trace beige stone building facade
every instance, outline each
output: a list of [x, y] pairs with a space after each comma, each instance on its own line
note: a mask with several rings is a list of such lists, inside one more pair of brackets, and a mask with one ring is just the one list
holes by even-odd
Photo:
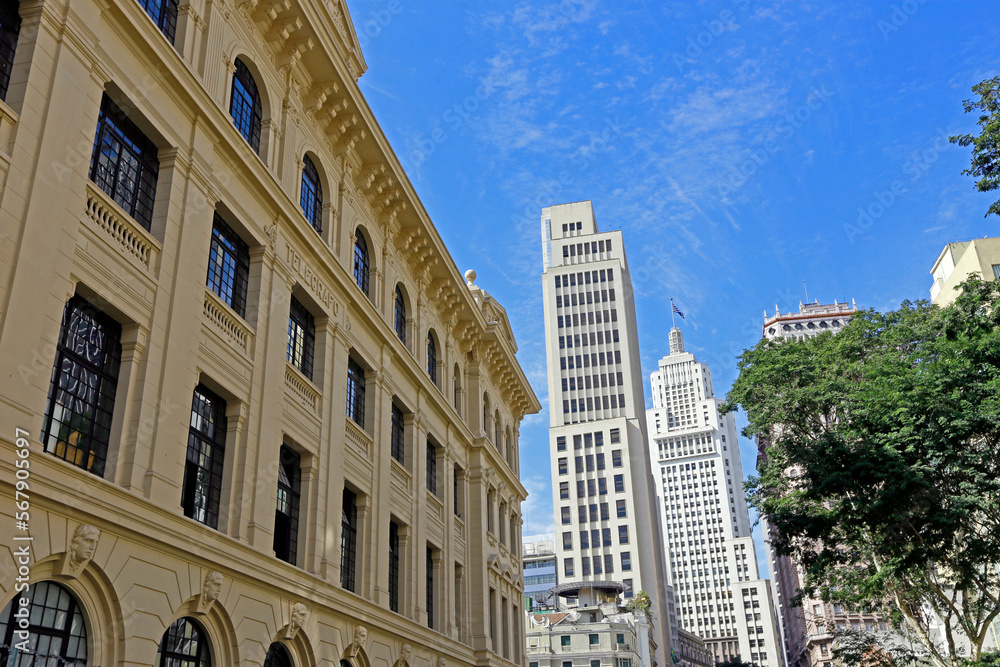
[[947, 244], [940, 253], [931, 270], [934, 281], [929, 291], [933, 303], [943, 307], [951, 304], [960, 295], [957, 286], [973, 274], [986, 281], [1000, 279], [1000, 237], [985, 238]]
[[0, 662], [95, 665], [499, 666], [525, 663], [519, 510], [526, 493], [518, 478], [518, 426], [540, 406], [515, 358], [516, 346], [504, 309], [457, 269], [356, 85], [366, 66], [346, 6], [339, 0], [24, 0], [0, 8], [0, 508]]

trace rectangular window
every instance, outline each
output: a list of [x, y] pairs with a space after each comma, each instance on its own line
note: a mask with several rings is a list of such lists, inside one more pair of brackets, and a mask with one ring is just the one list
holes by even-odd
[[222, 399], [201, 384], [194, 391], [182, 492], [182, 506], [185, 515], [213, 528], [217, 528], [222, 482], [222, 475], [227, 427], [226, 404]]
[[588, 479], [587, 482], [587, 496], [596, 496], [596, 483], [594, 479]]
[[315, 324], [313, 315], [293, 296], [291, 300], [288, 330], [288, 341], [286, 353], [286, 360], [305, 375], [309, 380], [313, 379], [314, 350], [315, 346]]
[[574, 558], [564, 558], [564, 575], [569, 577], [574, 576]]
[[389, 529], [389, 567], [388, 571], [389, 579], [388, 583], [389, 591], [389, 607], [391, 611], [399, 613], [399, 599], [400, 585], [399, 581], [400, 565], [399, 525], [395, 522], [390, 520]]
[[591, 646], [595, 646], [599, 644], [599, 635], [597, 634], [589, 634], [589, 645]]
[[438, 447], [428, 439], [427, 444], [426, 465], [427, 463], [426, 480], [426, 487], [432, 494], [437, 495], [437, 467]]
[[90, 170], [90, 179], [145, 229], [150, 230], [159, 168], [157, 148], [105, 93], [102, 98]]
[[139, 3], [167, 39], [172, 43], [174, 42], [175, 33], [178, 14], [178, 0], [139, 0]]
[[589, 557], [585, 556], [581, 558], [581, 571], [582, 575], [586, 576], [591, 574], [591, 561]]
[[590, 504], [589, 507], [590, 522], [598, 522], [598, 504]]
[[605, 573], [614, 573], [614, 562], [612, 554], [604, 554], [604, 565]]
[[565, 436], [557, 436], [557, 451], [566, 451], [566, 440]]
[[351, 591], [355, 591], [355, 573], [357, 552], [357, 531], [358, 527], [357, 510], [357, 496], [346, 487], [343, 492], [342, 503], [341, 563], [341, 587]]
[[578, 515], [579, 523], [587, 523], [587, 505], [580, 505], [578, 508]]
[[594, 455], [586, 455], [586, 468], [587, 472], [592, 472], [595, 468]]
[[627, 518], [627, 508], [625, 500], [616, 500], [617, 514], [617, 518]]
[[613, 467], [617, 468], [618, 467], [622, 467], [623, 463], [622, 462], [622, 454], [621, 450], [612, 450], [612, 463]]
[[598, 479], [598, 489], [600, 495], [606, 495], [608, 492], [607, 487], [606, 478], [602, 477]]
[[273, 545], [276, 557], [293, 565], [297, 564], [297, 545], [301, 483], [301, 472], [300, 455], [288, 445], [281, 445], [279, 452], [278, 480]]
[[596, 469], [600, 471], [605, 469], [605, 458], [603, 453], [596, 453]]
[[352, 358], [348, 358], [348, 373], [346, 391], [347, 408], [346, 413], [349, 418], [363, 428], [365, 420], [365, 398], [366, 382], [364, 369]]
[[435, 604], [435, 581], [434, 550], [428, 545], [426, 551], [426, 601], [427, 623], [429, 628], [435, 628], [434, 606]]
[[249, 266], [249, 250], [247, 245], [223, 220], [216, 212], [214, 216], [208, 270], [207, 285], [215, 293], [242, 318], [245, 317], [245, 310], [248, 286]]
[[575, 459], [575, 468], [577, 473], [581, 473], [584, 472], [584, 468], [583, 457], [577, 456]]
[[456, 463], [453, 467], [453, 509], [455, 516], [461, 518], [463, 501], [460, 484], [461, 473], [461, 469]]
[[580, 533], [580, 541], [581, 549], [585, 549], [589, 548], [590, 544], [589, 539], [589, 531], [583, 529]]
[[595, 555], [593, 558], [593, 568], [594, 574], [603, 574], [602, 561], [601, 556]]
[[605, 521], [609, 520], [609, 508], [608, 503], [605, 502], [600, 504], [601, 521]]
[[563, 457], [558, 459], [557, 463], [558, 469], [558, 474], [563, 475], [568, 474], [568, 463], [567, 458]]
[[602, 528], [601, 530], [602, 536], [602, 540], [603, 546], [612, 546], [611, 532], [611, 528]]
[[614, 482], [615, 492], [624, 492], [625, 489], [623, 475], [614, 475]]
[[401, 464], [405, 464], [404, 457], [405, 453], [404, 448], [404, 438], [405, 434], [404, 427], [404, 417], [402, 409], [394, 403], [391, 404], [391, 425], [390, 434], [391, 456]]
[[628, 599], [633, 597], [633, 579], [627, 578], [623, 580], [623, 588], [624, 586], [623, 596]]
[[610, 430], [610, 441], [612, 444], [616, 444], [620, 442], [620, 430], [616, 428]]
[[560, 482], [559, 488], [560, 490], [560, 499], [569, 499], [570, 495], [569, 488], [569, 482]]
[[996, 264], [992, 265], [992, 270], [994, 275], [994, 279], [999, 280], [1000, 280], [1000, 264]]
[[562, 536], [563, 542], [563, 550], [572, 550], [572, 532], [563, 532]]
[[566, 506], [561, 507], [561, 523], [564, 525], [570, 524], [571, 522], [570, 508]]
[[41, 437], [45, 451], [101, 477], [104, 475], [121, 357], [121, 326], [81, 297], [74, 297], [65, 305]]
[[585, 496], [585, 480], [577, 480], [577, 498], [581, 498]]
[[489, 590], [489, 626], [490, 638], [495, 646], [496, 638], [496, 622], [495, 618], [496, 614], [496, 591], [491, 587]]
[[631, 571], [631, 561], [630, 552], [621, 552], [621, 567], [622, 571]]
[[619, 544], [628, 544], [629, 540], [628, 525], [621, 525], [618, 527], [619, 539]]
[[571, 644], [571, 636], [567, 635], [562, 635], [560, 638], [560, 645], [564, 647], [569, 647]]

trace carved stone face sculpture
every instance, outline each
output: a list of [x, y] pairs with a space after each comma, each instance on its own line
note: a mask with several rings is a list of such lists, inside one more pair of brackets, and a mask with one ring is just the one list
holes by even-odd
[[292, 606], [290, 624], [293, 628], [298, 629], [302, 628], [306, 621], [308, 613], [306, 606], [302, 603], [297, 603]]
[[93, 558], [100, 535], [100, 531], [94, 526], [87, 524], [80, 524], [75, 531], [69, 549], [69, 568], [74, 571], [83, 567]]
[[447, 662], [445, 657], [441, 656], [439, 656], [437, 660], [437, 667], [446, 667]]
[[211, 571], [206, 574], [204, 581], [201, 594], [198, 601], [198, 609], [200, 613], [206, 613], [215, 601], [219, 598], [224, 578], [222, 574], [216, 571]]
[[404, 643], [401, 648], [400, 652], [400, 656], [395, 662], [393, 667], [409, 667], [412, 652], [412, 648], [408, 643]]
[[353, 643], [355, 647], [361, 648], [365, 646], [367, 635], [367, 630], [364, 626], [359, 624], [355, 626], [354, 631], [354, 638]]

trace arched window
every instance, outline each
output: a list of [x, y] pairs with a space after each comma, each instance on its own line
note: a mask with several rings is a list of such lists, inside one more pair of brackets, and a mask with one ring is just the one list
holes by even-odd
[[4, 2], [0, 8], [0, 98], [5, 100], [11, 75], [21, 22], [18, 8], [19, 2]]
[[397, 285], [395, 290], [394, 311], [394, 329], [399, 340], [406, 344], [406, 303], [400, 287]]
[[139, 0], [139, 4], [144, 8], [147, 13], [161, 31], [172, 44], [174, 42], [178, 12], [178, 0]]
[[501, 421], [499, 409], [497, 409], [494, 415], [494, 443], [498, 450], [500, 449], [502, 444], [501, 437]]
[[211, 660], [207, 637], [196, 621], [183, 616], [173, 623], [164, 634], [158, 649], [158, 667], [211, 667]]
[[353, 269], [356, 282], [359, 287], [367, 297], [369, 294], [369, 253], [367, 243], [362, 233], [359, 228], [356, 232], [354, 247], [354, 264]]
[[255, 80], [247, 67], [241, 59], [237, 58], [235, 62], [235, 71], [232, 84], [230, 113], [238, 130], [248, 142], [255, 152], [259, 152], [262, 117], [262, 111], [261, 98]]
[[270, 646], [264, 662], [263, 667], [292, 667], [292, 661], [286, 649], [281, 642], [273, 642]]
[[454, 394], [453, 399], [455, 408], [461, 415], [461, 373], [459, 365], [456, 363], [454, 367], [453, 376], [453, 388]]
[[427, 338], [427, 372], [432, 382], [437, 386], [437, 351], [435, 339], [433, 333], [429, 331]]
[[26, 595], [29, 600], [27, 651], [17, 651], [12, 657], [9, 649], [21, 640], [15, 641], [14, 631], [20, 627], [15, 616], [15, 603], [21, 596], [16, 596], [4, 609], [0, 617], [0, 664], [25, 666], [57, 664], [64, 666], [83, 666], [88, 664], [86, 626], [78, 603], [69, 590], [56, 582], [44, 581], [30, 585]]
[[323, 196], [322, 187], [317, 169], [309, 156], [304, 156], [300, 200], [300, 205], [305, 217], [317, 232], [321, 232]]
[[511, 439], [511, 431], [509, 426], [507, 426], [504, 433], [504, 454], [509, 465], [513, 468], [513, 455]]

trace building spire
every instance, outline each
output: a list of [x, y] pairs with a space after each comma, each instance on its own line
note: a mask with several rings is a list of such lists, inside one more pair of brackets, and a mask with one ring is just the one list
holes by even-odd
[[670, 355], [684, 353], [684, 348], [683, 335], [681, 331], [678, 327], [673, 327], [669, 333], [669, 339]]

